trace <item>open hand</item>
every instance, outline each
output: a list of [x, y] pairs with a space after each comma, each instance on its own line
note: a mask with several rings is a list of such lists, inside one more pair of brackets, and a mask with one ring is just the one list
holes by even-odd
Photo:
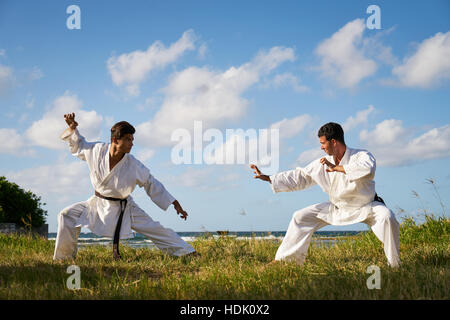
[[70, 113], [72, 114], [65, 114], [64, 117], [65, 120], [71, 130], [75, 130], [75, 129], [78, 125], [78, 124], [75, 120], [75, 113]]
[[267, 181], [271, 183], [270, 177], [267, 175], [263, 175], [256, 165], [252, 164], [250, 166], [254, 171], [255, 176], [253, 177], [256, 179], [260, 179], [264, 181]]
[[188, 215], [186, 211], [183, 210], [183, 209], [177, 200], [176, 199], [173, 203], [174, 207], [177, 212], [178, 215], [180, 215], [180, 218], [186, 220]]
[[320, 158], [320, 163], [327, 166], [328, 168], [325, 170], [328, 172], [332, 172], [337, 171], [336, 167], [337, 167], [336, 165], [331, 163], [331, 162], [326, 159], [328, 158], [322, 158], [321, 160]]

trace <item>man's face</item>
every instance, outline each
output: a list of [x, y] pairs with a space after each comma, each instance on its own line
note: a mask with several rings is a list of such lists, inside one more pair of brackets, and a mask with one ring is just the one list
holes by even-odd
[[331, 139], [329, 142], [324, 135], [318, 138], [320, 139], [319, 140], [321, 145], [321, 149], [325, 151], [328, 155], [333, 155], [334, 153], [334, 139]]
[[119, 151], [126, 153], [128, 153], [130, 152], [132, 147], [133, 147], [133, 143], [134, 139], [133, 134], [126, 134], [120, 139], [115, 139], [116, 145]]

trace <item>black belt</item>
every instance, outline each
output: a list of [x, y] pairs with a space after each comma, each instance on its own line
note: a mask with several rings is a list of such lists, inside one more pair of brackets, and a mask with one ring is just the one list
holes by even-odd
[[377, 201], [383, 203], [385, 206], [385, 204], [384, 200], [375, 193], [374, 201]]
[[[115, 260], [117, 260], [121, 259], [121, 256], [119, 252], [119, 247], [120, 231], [124, 212], [125, 212], [126, 207], [127, 203], [127, 199], [123, 199], [117, 198], [107, 197], [102, 195], [96, 191], [95, 190], [95, 195], [100, 198], [107, 200], [114, 201], [120, 201], [120, 213], [115, 230], [114, 234], [113, 243], [113, 256]], [[122, 208], [122, 204], [124, 204], [123, 206]]]

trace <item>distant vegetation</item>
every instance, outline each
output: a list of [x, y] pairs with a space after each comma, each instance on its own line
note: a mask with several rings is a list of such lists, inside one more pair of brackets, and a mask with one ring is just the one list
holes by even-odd
[[39, 227], [46, 223], [46, 219], [47, 211], [43, 210], [42, 207], [46, 203], [41, 203], [41, 198], [30, 191], [25, 191], [16, 184], [7, 180], [4, 176], [0, 176], [0, 223], [15, 223], [20, 226], [28, 228], [35, 227]]

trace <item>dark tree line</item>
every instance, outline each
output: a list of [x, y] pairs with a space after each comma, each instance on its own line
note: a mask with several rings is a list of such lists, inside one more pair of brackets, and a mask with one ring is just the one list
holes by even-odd
[[0, 223], [15, 223], [24, 227], [41, 227], [46, 221], [47, 211], [42, 209], [42, 206], [46, 204], [41, 202], [41, 198], [30, 191], [26, 191], [18, 186], [16, 183], [10, 182], [4, 176], [0, 176]]

